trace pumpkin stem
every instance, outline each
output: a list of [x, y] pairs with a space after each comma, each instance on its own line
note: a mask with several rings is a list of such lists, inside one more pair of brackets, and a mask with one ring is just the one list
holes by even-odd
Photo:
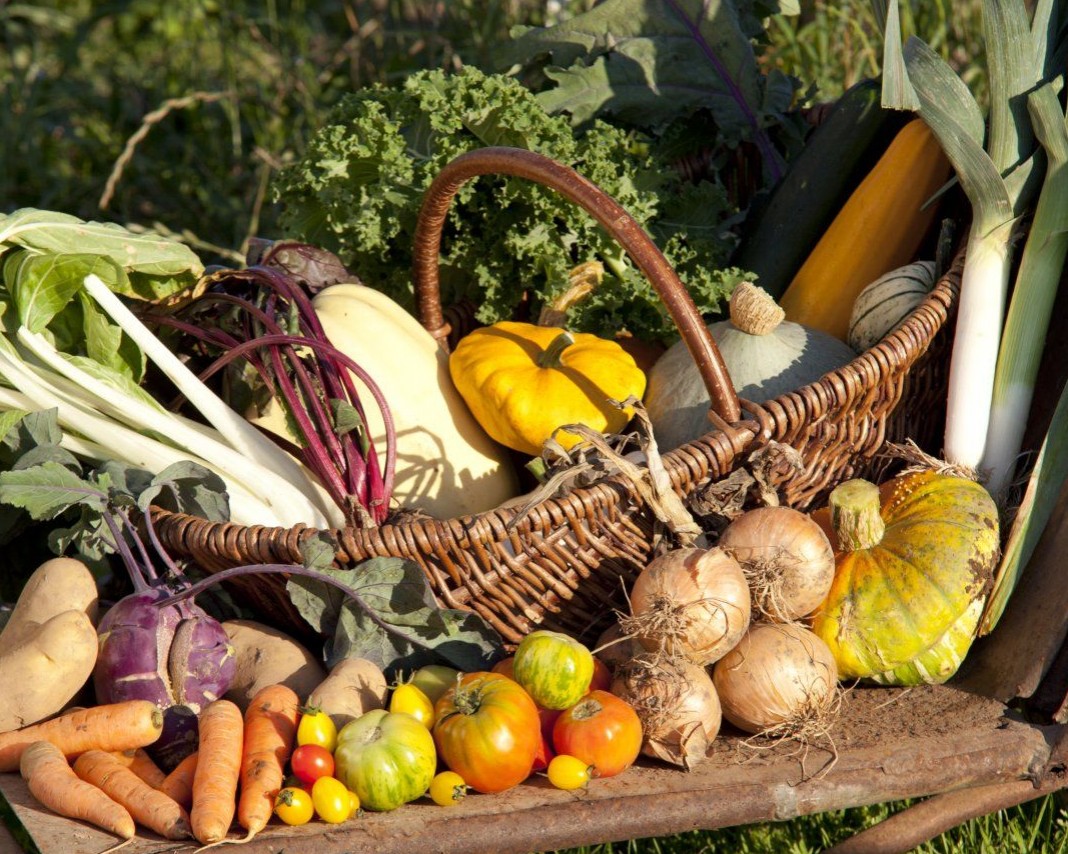
[[849, 552], [875, 547], [883, 539], [885, 524], [880, 514], [880, 494], [877, 486], [862, 479], [852, 479], [837, 486], [828, 497], [832, 524], [842, 549]]
[[750, 282], [741, 282], [733, 289], [729, 303], [730, 322], [741, 331], [756, 336], [763, 336], [775, 330], [785, 318], [785, 312], [766, 291]]
[[555, 337], [536, 359], [537, 365], [543, 368], [559, 368], [562, 363], [561, 359], [563, 353], [566, 348], [573, 344], [575, 340], [571, 333], [565, 330]]

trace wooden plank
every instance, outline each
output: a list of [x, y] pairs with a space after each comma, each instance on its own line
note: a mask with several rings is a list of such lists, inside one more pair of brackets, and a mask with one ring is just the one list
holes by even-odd
[[[297, 829], [272, 824], [259, 838], [241, 848], [243, 853], [314, 851], [318, 854], [386, 854], [528, 852], [792, 818], [801, 815], [1028, 778], [1047, 760], [1052, 736], [1047, 730], [1007, 717], [1003, 705], [953, 688], [938, 686], [924, 689], [858, 689], [846, 694], [842, 719], [834, 729], [835, 745], [814, 745], [801, 753], [791, 744], [749, 746], [741, 735], [726, 733], [710, 761], [689, 773], [647, 760], [615, 778], [594, 781], [589, 789], [575, 794], [554, 789], [540, 776], [498, 795], [471, 795], [458, 806], [444, 810], [424, 800], [385, 814], [369, 814], [338, 827], [316, 822]], [[52, 815], [35, 804], [18, 775], [0, 775], [0, 791], [42, 854], [98, 854], [116, 841], [114, 837]], [[128, 854], [191, 853], [196, 846], [171, 843], [145, 835], [123, 849]]]

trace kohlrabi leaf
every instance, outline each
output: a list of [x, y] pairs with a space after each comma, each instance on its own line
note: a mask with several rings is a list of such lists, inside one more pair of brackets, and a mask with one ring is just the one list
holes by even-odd
[[105, 503], [99, 488], [91, 484], [69, 468], [53, 461], [25, 469], [18, 469], [0, 472], [0, 502], [11, 504], [26, 510], [36, 520], [52, 519], [69, 508], [83, 503], [102, 510]]
[[210, 521], [224, 521], [230, 518], [225, 482], [216, 473], [205, 467], [190, 461], [170, 465], [151, 478], [149, 482], [136, 492], [138, 508], [145, 512], [153, 504], [170, 510], [204, 518]]
[[[765, 128], [774, 120], [779, 119], [792, 107], [796, 84], [778, 71], [762, 72], [754, 44], [763, 33], [762, 18], [746, 0], [608, 0], [551, 28], [529, 28], [500, 50], [503, 67], [548, 63], [540, 69], [555, 85], [538, 94], [539, 100], [549, 113], [567, 112], [578, 126], [600, 116], [613, 116], [633, 126], [654, 128], [703, 108], [712, 111], [722, 137], [729, 142], [752, 140], [761, 151], [768, 174], [779, 175], [784, 165]], [[778, 11], [778, 4], [767, 3], [759, 11]]]
[[501, 639], [480, 617], [472, 613], [438, 607], [422, 569], [414, 562], [398, 558], [372, 558], [353, 569], [331, 572], [360, 595], [361, 602], [354, 601], [324, 583], [304, 578], [292, 578], [286, 586], [298, 610], [317, 630], [333, 636], [328, 653], [328, 665], [347, 657], [363, 657], [375, 662], [384, 669], [411, 669], [435, 661], [443, 661], [461, 670], [484, 670], [500, 655]]

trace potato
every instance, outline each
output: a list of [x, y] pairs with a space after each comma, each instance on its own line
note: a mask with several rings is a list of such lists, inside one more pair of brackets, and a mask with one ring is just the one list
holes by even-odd
[[307, 697], [307, 705], [320, 709], [330, 716], [339, 730], [345, 724], [368, 711], [384, 708], [388, 691], [387, 681], [381, 669], [371, 661], [360, 658], [341, 659], [331, 670], [329, 674]]
[[223, 622], [223, 626], [235, 650], [236, 674], [230, 688], [224, 696], [236, 704], [244, 711], [259, 690], [272, 684], [283, 684], [294, 690], [299, 697], [305, 697], [327, 677], [325, 667], [313, 654], [297, 641], [279, 630], [251, 620], [236, 619]]
[[72, 558], [58, 557], [45, 562], [37, 568], [26, 583], [10, 616], [0, 634], [0, 657], [7, 650], [19, 645], [42, 625], [53, 617], [68, 610], [76, 610], [85, 613], [91, 624], [95, 625], [97, 617], [98, 593], [95, 578], [83, 562]]
[[89, 680], [96, 662], [98, 647], [97, 633], [90, 619], [83, 610], [71, 609], [55, 615], [42, 623], [24, 628], [21, 632], [21, 643], [6, 648], [0, 656], [0, 732], [8, 732], [42, 720], [60, 711]]

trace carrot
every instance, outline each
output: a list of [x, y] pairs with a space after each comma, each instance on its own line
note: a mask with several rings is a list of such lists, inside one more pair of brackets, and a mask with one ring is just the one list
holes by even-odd
[[71, 768], [61, 750], [48, 741], [34, 741], [20, 751], [19, 769], [30, 791], [41, 804], [59, 814], [72, 819], [84, 820], [126, 839], [132, 838], [135, 833], [134, 820], [128, 811], [97, 787], [80, 779]]
[[0, 734], [0, 772], [18, 771], [22, 751], [34, 742], [45, 740], [54, 744], [69, 759], [91, 748], [108, 751], [133, 749], [146, 746], [157, 740], [162, 732], [163, 714], [157, 705], [148, 700], [131, 700], [83, 709], [16, 730]]
[[293, 746], [299, 714], [300, 699], [294, 690], [282, 683], [262, 688], [253, 698], [245, 713], [244, 727], [244, 745], [241, 770], [241, 794], [238, 805], [237, 815], [240, 825], [247, 830], [246, 839], [250, 839], [266, 826], [272, 814], [276, 797], [283, 784], [285, 766]]
[[155, 789], [159, 788], [166, 776], [165, 772], [160, 769], [144, 749], [138, 748], [133, 750], [117, 751], [109, 751], [118, 761]]
[[198, 759], [194, 775], [191, 816], [194, 837], [204, 845], [214, 844], [225, 838], [236, 812], [236, 799], [243, 748], [243, 717], [237, 705], [228, 700], [220, 699], [209, 703], [199, 715], [199, 730]]
[[191, 835], [189, 818], [184, 809], [170, 798], [147, 783], [111, 753], [98, 750], [90, 750], [79, 755], [74, 764], [73, 769], [76, 775], [86, 782], [94, 785], [127, 810], [136, 822], [168, 839], [174, 840], [187, 838]]
[[194, 752], [181, 761], [166, 777], [159, 787], [160, 791], [166, 794], [187, 810], [191, 809], [192, 803], [192, 792], [195, 770], [197, 763], [198, 753]]

